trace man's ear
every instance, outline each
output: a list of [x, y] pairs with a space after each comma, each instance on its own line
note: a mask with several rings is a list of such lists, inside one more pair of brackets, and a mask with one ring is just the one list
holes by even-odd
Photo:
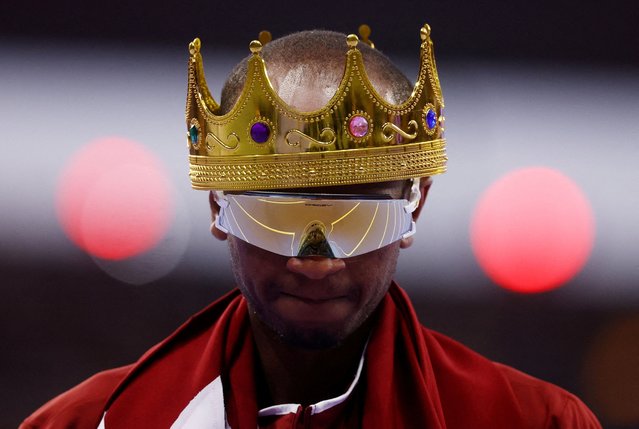
[[219, 240], [224, 241], [228, 238], [226, 233], [218, 229], [215, 225], [215, 220], [219, 212], [220, 207], [216, 201], [213, 191], [210, 191], [209, 196], [209, 201], [211, 213], [211, 223], [210, 230], [212, 235]]
[[[421, 177], [419, 186], [421, 194], [419, 204], [417, 208], [412, 212], [413, 221], [417, 222], [417, 221], [424, 206], [428, 192], [432, 183], [432, 179], [429, 177]], [[400, 248], [407, 248], [411, 246], [413, 242], [414, 237], [412, 236], [400, 240]]]
[[431, 186], [432, 182], [431, 177], [424, 177], [420, 179], [420, 191], [421, 195], [419, 204], [415, 211], [412, 214], [413, 220], [416, 222], [425, 204], [428, 192]]

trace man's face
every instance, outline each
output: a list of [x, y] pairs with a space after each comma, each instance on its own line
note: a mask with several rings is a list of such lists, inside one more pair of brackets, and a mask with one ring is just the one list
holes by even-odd
[[[228, 238], [233, 270], [238, 286], [247, 300], [252, 314], [287, 343], [306, 348], [323, 348], [337, 345], [364, 323], [375, 309], [387, 291], [396, 268], [400, 243], [396, 242], [375, 251], [346, 259], [332, 259], [321, 257], [310, 257], [298, 258], [283, 256], [261, 249], [229, 234]], [[407, 182], [400, 181], [377, 184], [327, 188], [304, 191], [340, 193], [375, 194], [387, 194], [399, 199], [405, 191]]]
[[[325, 348], [338, 345], [364, 323], [376, 308], [387, 291], [396, 267], [401, 242], [396, 242], [375, 251], [344, 259], [332, 259], [314, 256], [299, 258], [283, 256], [261, 249], [229, 234], [228, 238], [233, 270], [238, 286], [247, 300], [252, 316], [289, 344], [307, 348]], [[301, 111], [312, 111], [325, 105], [335, 92], [342, 76], [343, 69], [319, 69], [307, 70], [302, 67], [291, 70], [273, 68], [269, 70], [273, 87], [287, 104]], [[304, 192], [358, 194], [383, 194], [398, 198], [408, 198], [409, 184], [408, 180], [371, 184], [296, 190], [287, 190], [291, 192]], [[376, 86], [389, 96], [390, 86], [381, 83]]]

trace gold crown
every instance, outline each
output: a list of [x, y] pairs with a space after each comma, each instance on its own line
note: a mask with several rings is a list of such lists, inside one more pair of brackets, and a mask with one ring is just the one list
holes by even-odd
[[[443, 108], [444, 104], [434, 58], [429, 25], [421, 27], [420, 70], [412, 93], [406, 101], [398, 105], [391, 104], [382, 98], [372, 85], [366, 73], [361, 53], [357, 47], [359, 39], [355, 34], [348, 35], [345, 71], [336, 93], [323, 108], [310, 112], [301, 112], [287, 105], [277, 94], [270, 83], [261, 53], [262, 45], [270, 40], [270, 34], [261, 33], [260, 40], [251, 41], [245, 85], [235, 105], [228, 113], [220, 114], [220, 107], [211, 96], [205, 79], [200, 51], [200, 40], [196, 38], [189, 46], [188, 85], [186, 115], [191, 181], [194, 189], [235, 190], [275, 189], [379, 182], [442, 174], [446, 169]], [[369, 27], [361, 26], [359, 32], [365, 42], [372, 46], [368, 39]]]

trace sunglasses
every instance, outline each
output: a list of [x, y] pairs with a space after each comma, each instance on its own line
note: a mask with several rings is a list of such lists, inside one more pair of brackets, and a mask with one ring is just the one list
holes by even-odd
[[215, 198], [221, 209], [214, 222], [217, 228], [248, 243], [277, 254], [292, 257], [317, 256], [332, 258], [344, 258], [358, 256], [378, 249], [414, 234], [416, 230], [412, 215], [418, 204], [420, 196], [417, 180], [412, 186], [410, 200], [394, 199], [387, 195], [317, 194], [251, 191], [239, 194], [226, 194], [216, 190]]

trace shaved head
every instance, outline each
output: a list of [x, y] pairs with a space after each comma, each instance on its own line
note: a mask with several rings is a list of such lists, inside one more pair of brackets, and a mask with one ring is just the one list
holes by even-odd
[[[319, 30], [311, 30], [292, 34], [272, 41], [265, 45], [261, 52], [262, 56], [265, 61], [270, 81], [278, 94], [286, 103], [299, 110], [306, 111], [316, 110], [326, 105], [337, 89], [344, 73], [347, 48], [346, 35], [335, 32]], [[367, 74], [373, 85], [383, 98], [394, 104], [399, 104], [409, 97], [413, 88], [410, 82], [396, 66], [380, 51], [371, 48], [361, 41], [357, 48], [362, 52]], [[222, 90], [221, 107], [224, 113], [229, 112], [239, 97], [246, 79], [247, 63], [248, 58], [244, 58], [230, 74]], [[313, 97], [302, 97], [300, 93], [311, 90]]]

